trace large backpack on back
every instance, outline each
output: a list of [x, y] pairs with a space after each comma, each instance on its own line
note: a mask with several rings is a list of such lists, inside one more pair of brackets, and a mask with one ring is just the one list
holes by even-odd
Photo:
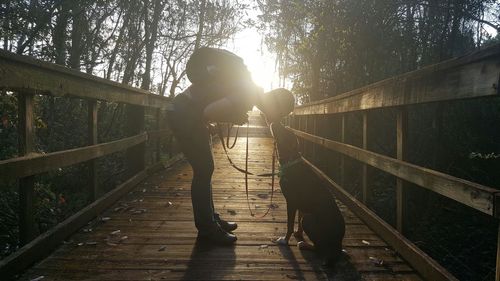
[[222, 82], [226, 80], [243, 79], [250, 79], [250, 75], [244, 63], [242, 58], [228, 51], [222, 49], [203, 47], [194, 51], [187, 63], [186, 68], [186, 73], [189, 80], [194, 84], [199, 84], [215, 82]]

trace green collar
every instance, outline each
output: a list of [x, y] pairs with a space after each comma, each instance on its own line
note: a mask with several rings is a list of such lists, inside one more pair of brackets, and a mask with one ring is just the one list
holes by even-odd
[[291, 167], [303, 161], [302, 157], [300, 157], [290, 162], [284, 163], [286, 164], [281, 165], [279, 171], [278, 176], [281, 177], [285, 174], [286, 174], [286, 170]]

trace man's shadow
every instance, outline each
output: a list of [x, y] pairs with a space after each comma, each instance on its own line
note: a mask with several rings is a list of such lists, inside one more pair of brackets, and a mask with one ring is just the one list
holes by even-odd
[[203, 241], [197, 239], [194, 246], [184, 275], [181, 280], [216, 280], [227, 279], [227, 276], [234, 273], [234, 269], [236, 260], [235, 250], [235, 246], [215, 246]]

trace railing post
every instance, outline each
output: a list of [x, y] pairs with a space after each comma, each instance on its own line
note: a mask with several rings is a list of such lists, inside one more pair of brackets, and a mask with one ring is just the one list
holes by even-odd
[[[97, 134], [97, 100], [88, 100], [88, 117], [87, 121], [88, 127], [88, 145], [94, 145], [98, 143]], [[97, 169], [97, 159], [93, 159], [88, 162], [89, 179], [88, 194], [88, 202], [91, 203], [97, 199], [98, 190]]]
[[[398, 109], [397, 116], [397, 160], [405, 160], [406, 156], [407, 131], [408, 123], [408, 118], [407, 109], [403, 107]], [[397, 226], [397, 230], [401, 233], [403, 233], [404, 202], [404, 183], [402, 179], [396, 178], [396, 200]]]
[[496, 281], [500, 281], [500, 223], [498, 226], [497, 243], [497, 248], [496, 265], [496, 272], [495, 279]]
[[[157, 138], [156, 142], [155, 161], [157, 164], [161, 159], [161, 139], [162, 141], [161, 135]], [[162, 113], [160, 108], [157, 108], [155, 111], [156, 123], [156, 130], [161, 130], [162, 123], [161, 122], [161, 117]]]
[[[317, 124], [317, 119], [318, 117], [314, 115], [311, 115], [312, 121], [312, 135], [313, 133], [316, 137], [318, 135]], [[312, 159], [314, 159], [314, 161], [318, 161], [317, 156], [317, 145], [313, 143], [312, 144]]]
[[[341, 154], [340, 157], [340, 184], [344, 189], [345, 187], [345, 158], [343, 154]], [[342, 114], [341, 121], [341, 142], [344, 143], [345, 143], [346, 136], [345, 132], [346, 126], [346, 119], [345, 114]]]
[[[144, 170], [145, 166], [145, 142], [142, 143], [126, 150], [126, 165], [127, 169], [126, 174], [127, 178], [130, 178], [140, 171]], [[136, 135], [144, 132], [144, 107], [136, 105], [126, 105], [126, 132], [128, 136]]]
[[[367, 112], [363, 110], [362, 117], [362, 147], [364, 150], [368, 150], [368, 119]], [[367, 164], [363, 164], [362, 167], [362, 201], [365, 205], [368, 199], [368, 188], [367, 184], [368, 176], [368, 168]]]
[[[20, 244], [22, 245], [26, 244], [35, 238], [36, 234], [35, 232], [34, 203], [34, 190], [35, 176], [30, 176], [19, 179], [19, 204], [20, 208], [19, 219], [19, 232]], [[19, 93], [18, 96], [19, 138], [18, 140], [19, 156], [24, 156], [34, 152], [34, 136], [33, 115], [34, 97], [32, 94], [24, 93]]]

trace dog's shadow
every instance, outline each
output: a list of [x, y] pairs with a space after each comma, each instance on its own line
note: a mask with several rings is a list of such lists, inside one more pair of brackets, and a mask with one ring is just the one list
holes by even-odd
[[[337, 262], [333, 265], [324, 265], [322, 260], [314, 251], [308, 250], [299, 250], [302, 256], [315, 273], [316, 279], [321, 280], [328, 279], [326, 280], [345, 281], [354, 281], [363, 280], [360, 274], [350, 260], [349, 256], [347, 254], [343, 254]], [[307, 279], [302, 271], [303, 269], [297, 260], [292, 247], [297, 247], [292, 244], [289, 246], [285, 246], [281, 245], [278, 247], [283, 257], [288, 260], [294, 271], [294, 279], [303, 280]]]

